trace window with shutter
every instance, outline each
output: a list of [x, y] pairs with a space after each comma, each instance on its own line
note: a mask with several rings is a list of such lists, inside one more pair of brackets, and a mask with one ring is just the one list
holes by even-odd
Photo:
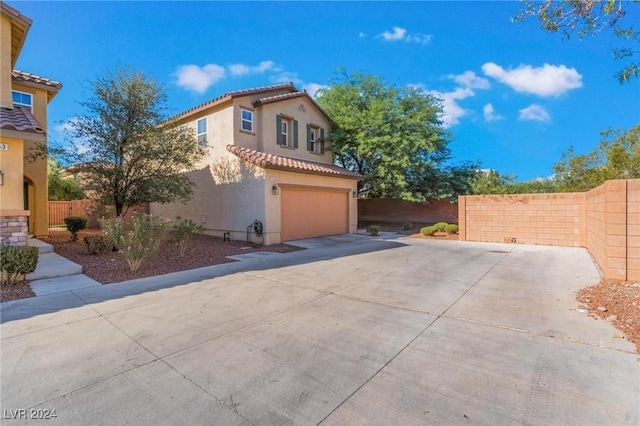
[[276, 115], [276, 126], [277, 132], [276, 136], [278, 145], [294, 148], [298, 148], [298, 121], [288, 117], [280, 115]]

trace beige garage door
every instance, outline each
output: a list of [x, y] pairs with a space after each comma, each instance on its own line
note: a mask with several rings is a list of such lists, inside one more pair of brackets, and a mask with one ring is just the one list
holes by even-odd
[[283, 241], [347, 233], [348, 231], [348, 193], [343, 191], [282, 188], [281, 193], [281, 237]]

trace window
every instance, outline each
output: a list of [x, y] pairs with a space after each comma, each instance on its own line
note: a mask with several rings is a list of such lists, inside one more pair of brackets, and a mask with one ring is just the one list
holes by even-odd
[[197, 133], [198, 149], [202, 149], [206, 148], [207, 144], [207, 118], [203, 118], [197, 121]]
[[179, 130], [180, 134], [184, 134], [186, 131], [186, 125], [183, 124], [179, 126]]
[[277, 115], [276, 119], [277, 139], [277, 144], [283, 146], [294, 148], [298, 148], [298, 121], [288, 117], [280, 115]]
[[32, 108], [32, 95], [28, 93], [16, 91], [12, 91], [12, 100], [15, 105], [24, 106], [31, 108]]
[[324, 130], [318, 126], [310, 124], [307, 124], [307, 150], [314, 153], [323, 154], [324, 152]]
[[249, 132], [253, 132], [253, 111], [248, 110], [243, 108], [241, 108], [241, 130]]

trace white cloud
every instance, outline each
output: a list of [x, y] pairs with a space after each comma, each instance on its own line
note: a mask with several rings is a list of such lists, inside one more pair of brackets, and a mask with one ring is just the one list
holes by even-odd
[[329, 86], [319, 84], [315, 83], [308, 83], [304, 85], [303, 86], [303, 90], [306, 90], [309, 95], [314, 98], [317, 92], [322, 89], [327, 89]]
[[504, 119], [503, 115], [496, 114], [493, 106], [490, 102], [483, 107], [483, 111], [485, 119], [488, 122], [496, 121]]
[[426, 93], [440, 99], [444, 110], [443, 123], [443, 127], [447, 128], [460, 123], [460, 118], [468, 114], [468, 111], [459, 105], [457, 101], [465, 99], [476, 95], [471, 89], [461, 87], [449, 92], [443, 92], [431, 90], [432, 91], [426, 91]]
[[223, 67], [216, 64], [208, 64], [200, 68], [198, 65], [184, 65], [179, 67], [176, 74], [178, 79], [177, 86], [202, 94], [213, 84], [225, 77], [225, 70]]
[[358, 38], [366, 38], [367, 36], [367, 34], [363, 32], [359, 32], [358, 36], [360, 37]]
[[272, 61], [262, 61], [257, 65], [253, 66], [249, 66], [244, 64], [233, 64], [228, 67], [229, 71], [232, 75], [237, 76], [251, 74], [258, 74], [263, 73], [269, 70], [273, 70], [275, 67], [275, 63]]
[[462, 74], [456, 75], [449, 75], [449, 77], [462, 86], [470, 88], [481, 89], [489, 89], [490, 87], [489, 81], [486, 79], [478, 76], [472, 71], [467, 71]]
[[244, 75], [249, 74], [251, 71], [250, 67], [246, 65], [242, 64], [233, 64], [228, 67], [230, 73], [235, 76]]
[[290, 82], [299, 87], [304, 83], [302, 79], [299, 78], [297, 73], [291, 72], [282, 72], [271, 79], [276, 83], [288, 83]]
[[482, 68], [483, 72], [488, 76], [492, 77], [519, 92], [529, 93], [544, 97], [551, 96], [558, 96], [572, 89], [578, 88], [582, 87], [582, 75], [574, 68], [567, 68], [564, 64], [560, 66], [545, 64], [541, 67], [533, 67], [529, 65], [521, 65], [515, 69], [506, 70], [502, 67], [492, 62], [483, 64]]
[[381, 37], [387, 41], [396, 41], [401, 40], [405, 37], [406, 31], [406, 29], [399, 27], [393, 27], [393, 32], [390, 32], [386, 31], [381, 34]]
[[541, 105], [533, 104], [528, 107], [519, 110], [519, 120], [527, 120], [542, 121], [544, 122], [552, 120], [550, 115]]
[[430, 42], [433, 36], [418, 33], [412, 34], [408, 34], [406, 29], [401, 27], [393, 27], [393, 32], [385, 31], [378, 36], [386, 41], [394, 42], [395, 41], [404, 41], [410, 43], [417, 43], [426, 44]]

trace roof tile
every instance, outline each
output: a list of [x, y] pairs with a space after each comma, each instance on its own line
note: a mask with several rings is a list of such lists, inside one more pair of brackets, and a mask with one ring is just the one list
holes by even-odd
[[332, 176], [345, 178], [358, 179], [364, 178], [360, 174], [332, 164], [327, 164], [304, 160], [281, 156], [234, 145], [227, 145], [227, 150], [234, 154], [240, 158], [262, 168], [283, 170], [306, 173]]
[[31, 113], [29, 108], [21, 107], [18, 106], [12, 109], [2, 107], [0, 110], [0, 129], [22, 131], [41, 134], [45, 133], [44, 129], [37, 120]]
[[277, 90], [286, 89], [296, 92], [298, 91], [292, 83], [287, 83], [248, 89], [238, 90], [229, 92], [198, 105], [171, 117], [167, 121], [173, 120], [189, 114], [204, 107], [208, 106], [226, 98], [230, 99], [233, 98], [255, 94]]
[[52, 80], [36, 75], [24, 72], [17, 70], [12, 70], [12, 77], [17, 80], [20, 81], [35, 83], [44, 85], [58, 90], [62, 87], [62, 83]]

